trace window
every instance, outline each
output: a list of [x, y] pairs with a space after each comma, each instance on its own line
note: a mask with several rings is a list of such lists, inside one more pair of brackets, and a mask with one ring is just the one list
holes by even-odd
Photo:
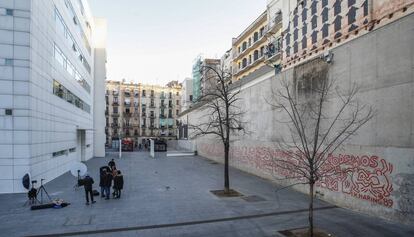
[[176, 100], [176, 105], [179, 105], [179, 100]]
[[73, 104], [77, 107], [83, 110], [88, 113], [90, 113], [90, 106], [75, 95], [70, 91], [65, 88], [65, 87], [55, 80], [53, 82], [53, 93], [57, 96], [65, 100], [69, 103]]
[[13, 59], [5, 59], [5, 65], [8, 66], [13, 66]]
[[247, 65], [247, 59], [245, 58], [243, 58], [242, 62], [242, 66], [244, 69]]
[[179, 110], [176, 110], [176, 115], [180, 114], [179, 113]]
[[13, 9], [6, 9], [6, 15], [12, 16], [13, 14]]
[[70, 75], [89, 93], [90, 93], [90, 86], [77, 70], [74, 66], [67, 58], [62, 52], [59, 47], [55, 44], [54, 47], [54, 55], [55, 59], [69, 74]]
[[67, 153], [68, 155], [67, 150], [60, 150], [62, 151], [53, 152], [52, 155], [54, 157], [62, 156], [63, 155], [67, 155]]
[[264, 28], [263, 26], [260, 30], [260, 36], [261, 38], [264, 34]]
[[259, 37], [259, 36], [258, 32], [255, 32], [253, 38], [254, 43], [255, 42], [258, 41]]
[[247, 48], [247, 42], [243, 42], [242, 47], [242, 51], [245, 51]]
[[176, 96], [179, 96], [179, 92], [176, 92]]
[[259, 56], [259, 52], [260, 51], [256, 50], [254, 52], [254, 61], [258, 60]]
[[142, 90], [142, 96], [145, 97], [146, 97], [146, 90]]

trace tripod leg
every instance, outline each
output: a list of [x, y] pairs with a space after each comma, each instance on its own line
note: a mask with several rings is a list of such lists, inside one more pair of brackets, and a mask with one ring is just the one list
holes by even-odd
[[42, 186], [42, 190], [45, 192], [47, 197], [48, 197], [49, 201], [51, 201], [52, 200], [48, 193], [44, 187], [45, 186]]

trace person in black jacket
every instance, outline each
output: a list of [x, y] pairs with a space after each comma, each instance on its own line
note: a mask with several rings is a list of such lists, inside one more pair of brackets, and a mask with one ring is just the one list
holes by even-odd
[[114, 178], [114, 184], [113, 189], [114, 187], [115, 198], [120, 198], [121, 196], [121, 191], [123, 188], [124, 182], [123, 177], [120, 170], [119, 171], [118, 169], [117, 174]]
[[114, 159], [110, 159], [112, 160], [108, 163], [108, 165], [112, 171], [113, 167], [117, 167], [116, 166]]
[[100, 173], [100, 180], [99, 185], [101, 189], [101, 198], [105, 197], [105, 190], [104, 183], [106, 172], [105, 168], [104, 170], [101, 170]]
[[108, 200], [110, 197], [110, 190], [112, 182], [113, 177], [111, 172], [109, 171], [108, 170], [103, 178], [103, 184], [105, 192], [106, 198], [104, 199]]
[[83, 180], [83, 183], [85, 191], [86, 201], [86, 205], [89, 205], [89, 195], [92, 203], [92, 204], [96, 202], [93, 198], [92, 188], [94, 181], [91, 177], [87, 174]]

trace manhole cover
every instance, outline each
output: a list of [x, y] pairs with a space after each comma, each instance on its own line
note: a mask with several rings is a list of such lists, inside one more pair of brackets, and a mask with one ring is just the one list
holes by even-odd
[[266, 201], [266, 199], [260, 196], [254, 195], [250, 196], [241, 197], [242, 199], [248, 202], [257, 202]]
[[92, 216], [81, 216], [79, 217], [68, 217], [64, 225], [65, 226], [75, 226], [86, 225], [90, 225], [92, 220]]

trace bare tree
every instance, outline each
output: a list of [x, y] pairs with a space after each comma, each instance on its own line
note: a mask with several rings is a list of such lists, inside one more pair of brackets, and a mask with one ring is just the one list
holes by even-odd
[[313, 211], [314, 195], [314, 187], [317, 182], [326, 177], [340, 174], [347, 175], [345, 170], [341, 170], [336, 167], [332, 167], [327, 164], [328, 155], [334, 153], [348, 139], [353, 135], [374, 116], [375, 112], [372, 106], [361, 103], [357, 98], [359, 88], [355, 83], [349, 84], [345, 90], [341, 90], [334, 80], [328, 77], [329, 64], [321, 59], [316, 59], [304, 65], [296, 67], [294, 71], [293, 80], [289, 81], [285, 78], [281, 78], [281, 88], [272, 91], [272, 98], [267, 102], [283, 117], [279, 121], [289, 134], [287, 139], [281, 139], [278, 145], [283, 155], [274, 158], [274, 165], [283, 172], [281, 179], [288, 179], [290, 186], [304, 184], [309, 186], [309, 236], [314, 237]]
[[201, 109], [203, 116], [198, 124], [190, 124], [189, 127], [192, 131], [192, 137], [196, 137], [208, 135], [214, 136], [220, 140], [224, 148], [224, 190], [225, 194], [230, 194], [229, 165], [229, 157], [231, 138], [235, 133], [244, 132], [245, 130], [241, 119], [243, 112], [239, 104], [240, 96], [239, 98], [240, 88], [231, 84], [232, 75], [231, 72], [222, 65], [213, 66], [205, 65], [201, 67], [200, 71], [203, 75], [202, 88], [201, 96], [198, 101], [202, 106]]

